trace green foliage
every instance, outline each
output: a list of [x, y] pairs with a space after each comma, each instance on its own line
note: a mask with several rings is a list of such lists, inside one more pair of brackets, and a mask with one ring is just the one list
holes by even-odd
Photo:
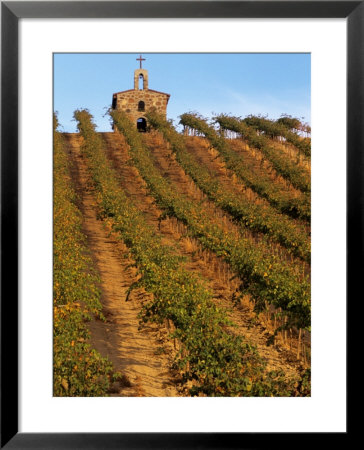
[[58, 119], [58, 117], [56, 113], [54, 113], [53, 116], [53, 130], [54, 132], [58, 131], [59, 124]]
[[67, 157], [62, 136], [56, 131], [58, 127], [58, 119], [54, 116], [54, 204], [53, 278], [54, 320], [53, 324], [54, 376], [54, 396], [106, 396], [112, 374], [112, 365], [108, 360], [101, 357], [88, 343], [89, 334], [85, 321], [90, 320], [94, 315], [102, 319], [99, 288], [97, 287], [99, 279], [92, 268], [92, 261], [86, 250], [85, 243], [85, 238], [81, 230], [82, 219], [81, 214], [75, 203], [76, 196], [71, 183]]
[[[100, 206], [104, 215], [123, 241], [129, 248], [141, 275], [137, 284], [153, 294], [153, 298], [143, 306], [140, 317], [143, 322], [151, 321], [161, 323], [167, 320], [173, 322], [174, 330], [171, 337], [180, 340], [182, 347], [175, 358], [175, 365], [181, 371], [184, 381], [192, 380], [191, 395], [227, 396], [292, 395], [293, 387], [289, 382], [283, 383], [265, 372], [264, 364], [254, 348], [242, 338], [234, 336], [226, 331], [226, 327], [231, 324], [226, 317], [226, 312], [216, 307], [212, 301], [212, 294], [200, 278], [186, 271], [181, 264], [181, 258], [177, 256], [172, 248], [162, 245], [160, 235], [155, 234], [145, 221], [141, 212], [134, 206], [117, 181], [117, 174], [111, 167], [102, 148], [102, 142], [99, 136], [94, 130], [91, 117], [87, 111], [75, 111], [75, 117], [84, 140], [82, 150], [97, 192]], [[133, 160], [143, 173], [151, 169], [148, 158], [143, 155], [144, 149], [141, 138], [125, 114], [113, 110], [111, 114], [117, 127], [123, 130], [128, 141]], [[155, 184], [160, 181], [156, 173], [152, 169], [149, 174]], [[159, 202], [166, 202], [161, 191], [157, 197]]]
[[285, 138], [290, 143], [300, 150], [306, 157], [311, 157], [311, 140], [308, 138], [302, 138], [292, 130], [301, 128], [301, 124], [297, 119], [286, 117], [281, 118], [276, 121], [268, 120], [268, 119], [256, 116], [247, 116], [243, 122], [257, 130], [264, 132], [265, 135], [274, 138], [281, 136]]
[[[294, 163], [288, 160], [286, 156], [270, 145], [269, 139], [264, 135], [257, 134], [257, 130], [259, 130], [258, 121], [259, 124], [267, 120], [251, 116], [242, 121], [236, 118], [221, 115], [215, 118], [216, 122], [224, 129], [229, 129], [238, 133], [246, 140], [250, 146], [257, 148], [262, 152], [264, 156], [272, 165], [276, 172], [288, 180], [296, 188], [306, 193], [310, 193], [311, 188], [310, 181], [305, 171]], [[271, 133], [274, 133], [270, 127]]]
[[[303, 194], [297, 198], [293, 196], [287, 191], [283, 191], [275, 186], [270, 179], [252, 170], [246, 162], [244, 156], [237, 153], [232, 149], [223, 137], [219, 136], [215, 129], [209, 126], [206, 121], [200, 118], [196, 115], [188, 114], [182, 114], [180, 123], [184, 125], [197, 130], [205, 136], [211, 144], [220, 154], [224, 160], [227, 167], [234, 172], [241, 178], [245, 185], [267, 200], [270, 204], [281, 212], [295, 218], [300, 218], [306, 220], [310, 220], [310, 200], [309, 196]], [[224, 116], [219, 116], [214, 118], [224, 129], [233, 129], [232, 123], [236, 123], [235, 119]]]
[[243, 229], [248, 228], [268, 235], [275, 241], [289, 249], [294, 255], [299, 257], [308, 262], [310, 261], [310, 241], [308, 236], [304, 227], [296, 224], [293, 220], [286, 216], [276, 212], [274, 208], [267, 206], [250, 202], [245, 196], [238, 196], [221, 185], [218, 176], [207, 169], [197, 162], [193, 155], [186, 151], [184, 138], [174, 129], [173, 125], [168, 122], [160, 115], [155, 112], [147, 114], [149, 124], [161, 132], [166, 140], [170, 143], [178, 161], [185, 171], [195, 182], [202, 191], [219, 206], [239, 221]]
[[308, 369], [304, 370], [300, 380], [296, 389], [296, 396], [310, 396], [311, 394], [311, 369]]
[[117, 127], [125, 136], [130, 148], [130, 155], [139, 172], [146, 182], [151, 193], [160, 207], [164, 210], [166, 215], [174, 216], [187, 225], [190, 233], [201, 242], [204, 247], [210, 249], [218, 256], [224, 258], [241, 278], [244, 289], [252, 295], [257, 311], [265, 308], [266, 303], [272, 304], [277, 308], [282, 308], [287, 318], [287, 326], [296, 326], [300, 328], [310, 327], [310, 285], [308, 278], [301, 275], [301, 265], [289, 264], [279, 258], [264, 247], [254, 244], [242, 236], [237, 238], [233, 232], [226, 232], [215, 222], [213, 217], [200, 204], [192, 203], [188, 198], [181, 195], [160, 173], [154, 164], [152, 155], [144, 144], [140, 135], [134, 128], [125, 114], [118, 111], [112, 111], [111, 114]]
[[276, 120], [277, 124], [282, 125], [286, 128], [290, 130], [299, 130], [302, 125], [299, 119], [291, 116], [287, 116], [283, 115], [277, 121]]

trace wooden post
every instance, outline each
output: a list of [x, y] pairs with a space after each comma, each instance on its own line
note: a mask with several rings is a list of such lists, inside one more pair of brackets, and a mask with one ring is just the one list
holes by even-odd
[[298, 340], [297, 353], [297, 359], [300, 359], [300, 353], [301, 347], [300, 349], [301, 343], [301, 333], [302, 331], [300, 327], [299, 332]]

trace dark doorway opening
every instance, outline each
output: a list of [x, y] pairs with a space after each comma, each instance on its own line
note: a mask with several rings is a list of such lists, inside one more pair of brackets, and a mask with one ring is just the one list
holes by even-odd
[[144, 118], [141, 118], [137, 119], [137, 130], [140, 132], [146, 132], [147, 124], [146, 119]]

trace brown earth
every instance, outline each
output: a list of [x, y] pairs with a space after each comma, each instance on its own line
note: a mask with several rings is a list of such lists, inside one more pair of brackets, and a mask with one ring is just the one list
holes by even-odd
[[294, 187], [288, 180], [276, 172], [272, 165], [264, 156], [260, 150], [250, 147], [246, 142], [241, 139], [227, 139], [227, 141], [232, 150], [243, 156], [247, 165], [252, 168], [257, 175], [265, 179], [269, 182], [274, 183], [275, 187], [280, 189], [282, 193], [287, 193], [293, 198], [298, 198], [302, 196], [302, 192]]
[[[286, 345], [267, 346], [267, 342], [272, 335], [270, 324], [265, 322], [264, 318], [258, 321], [252, 310], [252, 305], [247, 297], [243, 298], [239, 308], [233, 308], [233, 298], [236, 294], [240, 283], [237, 279], [231, 281], [235, 274], [230, 270], [228, 265], [213, 253], [207, 250], [203, 250], [197, 241], [187, 236], [187, 228], [175, 218], [166, 219], [160, 223], [158, 219], [162, 212], [156, 205], [154, 200], [149, 194], [145, 183], [132, 163], [128, 151], [128, 147], [123, 136], [116, 133], [102, 133], [105, 143], [105, 150], [119, 176], [120, 183], [126, 193], [133, 201], [136, 206], [143, 212], [148, 223], [154, 227], [154, 231], [161, 234], [163, 244], [174, 246], [186, 259], [185, 269], [202, 276], [214, 293], [214, 299], [220, 306], [227, 308], [230, 318], [238, 325], [238, 329], [233, 329], [234, 333], [246, 336], [250, 341], [256, 345], [260, 354], [266, 359], [268, 370], [282, 369], [290, 376], [295, 376], [302, 367], [302, 362], [297, 360], [294, 349], [295, 345], [292, 339], [290, 350], [286, 339]], [[175, 186], [188, 190], [189, 184], [182, 170], [175, 167], [174, 163], [170, 162], [169, 168], [165, 166], [159, 166], [165, 176], [170, 176]], [[145, 138], [149, 143], [153, 142], [153, 136], [147, 134]], [[157, 164], [162, 164], [163, 158], [159, 159]], [[196, 189], [196, 196], [200, 195]], [[225, 223], [230, 224], [228, 219]]]
[[[200, 164], [206, 166], [211, 173], [218, 174], [220, 183], [228, 189], [238, 195], [244, 195], [252, 202], [266, 206], [270, 206], [269, 202], [251, 189], [245, 186], [241, 179], [230, 169], [227, 168], [224, 161], [219, 155], [218, 151], [211, 147], [207, 140], [201, 137], [193, 136], [186, 136], [185, 139], [186, 150], [195, 157]], [[268, 175], [265, 170], [265, 165], [269, 163], [264, 159], [262, 155], [257, 155], [258, 150], [254, 149], [250, 149], [248, 145], [242, 140], [236, 139], [237, 140], [229, 139], [227, 141], [233, 149], [239, 151], [244, 155], [244, 159], [247, 165], [255, 172], [264, 178]], [[286, 187], [283, 189], [293, 189], [289, 183], [282, 177], [275, 175], [270, 181], [276, 183], [278, 179]], [[290, 218], [292, 222], [297, 224], [306, 228], [307, 233], [310, 233], [310, 228], [306, 221]], [[272, 175], [274, 169], [270, 169]], [[297, 196], [301, 195], [297, 190]]]
[[79, 144], [79, 138], [77, 134], [65, 134], [68, 142], [70, 158], [72, 163], [72, 174], [79, 200], [79, 206], [84, 218], [83, 229], [97, 269], [101, 278], [101, 284], [103, 312], [106, 318], [106, 323], [99, 320], [88, 323], [91, 334], [91, 344], [103, 356], [107, 356], [113, 364], [115, 370], [126, 376], [129, 382], [115, 383], [113, 395], [124, 396], [178, 396], [176, 381], [169, 369], [172, 357], [171, 345], [165, 340], [166, 330], [150, 326], [139, 329], [139, 323], [138, 314], [141, 308], [142, 300], [146, 300], [148, 296], [145, 292], [138, 290], [133, 291], [126, 303], [127, 289], [137, 278], [135, 269], [128, 267], [132, 262], [128, 257], [128, 253], [110, 233], [101, 221], [97, 219], [97, 204], [89, 182], [84, 161], [80, 153]]
[[[159, 133], [147, 133], [144, 138], [147, 145], [154, 157], [156, 166], [164, 177], [168, 178], [179, 193], [189, 198], [193, 201], [202, 202], [204, 210], [208, 213], [219, 226], [230, 233], [234, 232], [237, 238], [242, 236], [248, 239], [256, 245], [263, 244], [263, 248], [267, 248], [267, 236], [262, 233], [247, 229], [236, 222], [231, 215], [218, 206], [203, 193], [194, 182], [190, 176], [185, 173], [183, 169], [176, 160], [174, 155]], [[234, 192], [235, 195], [245, 195], [251, 202], [252, 198], [252, 190], [242, 190], [241, 184], [229, 182], [223, 163], [214, 159], [218, 169], [214, 172], [219, 175], [219, 182], [228, 190]], [[274, 252], [278, 257], [291, 263], [296, 260], [299, 264], [304, 266], [305, 273], [310, 273], [310, 266], [294, 256], [284, 247], [278, 243], [268, 239], [270, 252]], [[195, 137], [185, 139], [186, 145], [203, 166], [206, 164], [206, 158], [201, 158], [201, 153], [208, 153], [206, 146], [206, 140]], [[189, 140], [193, 138], [193, 143]]]
[[[91, 343], [103, 356], [107, 356], [113, 363], [115, 370], [122, 372], [128, 379], [113, 386], [113, 396], [172, 396], [187, 395], [178, 385], [178, 376], [170, 370], [174, 352], [174, 345], [167, 338], [168, 332], [167, 328], [148, 325], [140, 329], [138, 315], [143, 303], [149, 298], [149, 294], [140, 289], [133, 291], [129, 297], [130, 301], [125, 301], [127, 290], [137, 278], [137, 269], [130, 267], [132, 261], [127, 249], [110, 230], [106, 224], [97, 219], [97, 203], [87, 174], [85, 162], [80, 152], [80, 139], [78, 134], [65, 134], [69, 147], [73, 179], [79, 198], [79, 205], [84, 217], [83, 231], [87, 237], [89, 247], [101, 277], [102, 302], [107, 322], [96, 321], [90, 322]], [[229, 266], [211, 252], [203, 250], [197, 241], [188, 237], [186, 227], [173, 218], [159, 222], [161, 212], [148, 192], [146, 185], [135, 168], [131, 164], [127, 146], [122, 136], [115, 133], [101, 133], [105, 143], [105, 150], [119, 176], [120, 184], [137, 207], [143, 212], [148, 223], [152, 225], [156, 233], [161, 234], [163, 245], [172, 246], [186, 258], [185, 268], [193, 273], [201, 275], [214, 294], [214, 298], [219, 306], [227, 308], [227, 314], [239, 327], [232, 332], [243, 336], [256, 345], [259, 353], [266, 361], [268, 370], [282, 369], [289, 377], [297, 377], [304, 366], [303, 362], [295, 357], [294, 341], [291, 349], [277, 338], [275, 345], [267, 346], [267, 342], [272, 335], [269, 323], [265, 323], [262, 317], [257, 320], [248, 298], [243, 297], [237, 309], [232, 307], [232, 299], [236, 295], [239, 284], [238, 280], [231, 280], [234, 274], [230, 271]]]
[[311, 159], [306, 156], [297, 148], [293, 145], [287, 142], [280, 142], [276, 140], [271, 140], [271, 146], [275, 148], [285, 155], [293, 162], [304, 169], [307, 173], [307, 176], [310, 176], [311, 172]]

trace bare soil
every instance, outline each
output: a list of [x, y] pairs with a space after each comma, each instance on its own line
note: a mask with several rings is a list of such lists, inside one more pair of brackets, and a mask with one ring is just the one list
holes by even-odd
[[[113, 384], [111, 396], [153, 396], [162, 397], [186, 395], [186, 391], [180, 387], [178, 375], [170, 369], [175, 351], [173, 343], [168, 340], [168, 331], [164, 326], [149, 325], [140, 327], [138, 314], [144, 302], [150, 298], [150, 294], [141, 289], [134, 289], [126, 302], [127, 289], [138, 279], [137, 269], [129, 266], [133, 263], [127, 248], [111, 231], [106, 221], [99, 221], [97, 204], [87, 172], [85, 162], [80, 152], [80, 136], [75, 133], [65, 134], [72, 166], [72, 175], [84, 220], [83, 231], [87, 237], [88, 245], [101, 279], [102, 303], [106, 322], [95, 320], [89, 323], [92, 346], [112, 361], [115, 370], [125, 375], [124, 381]], [[230, 331], [243, 336], [257, 346], [258, 352], [266, 361], [268, 370], [282, 369], [288, 377], [296, 377], [304, 367], [304, 363], [296, 358], [294, 344], [291, 349], [277, 338], [274, 345], [266, 345], [273, 334], [270, 325], [253, 313], [249, 298], [243, 297], [237, 307], [233, 307], [233, 299], [237, 292], [239, 281], [230, 279], [234, 276], [227, 264], [210, 252], [202, 249], [198, 242], [188, 236], [186, 227], [174, 218], [158, 221], [162, 212], [154, 202], [137, 170], [131, 163], [127, 145], [123, 137], [116, 133], [101, 133], [105, 143], [105, 151], [118, 174], [120, 184], [134, 203], [144, 214], [146, 220], [162, 238], [162, 243], [175, 248], [177, 252], [186, 258], [185, 268], [195, 274], [200, 275], [208, 287], [213, 291], [214, 299], [219, 306], [227, 309], [227, 314], [239, 326]], [[173, 164], [168, 167], [160, 167], [161, 170], [172, 170], [179, 187], [191, 188], [181, 172]]]
[[[144, 138], [155, 159], [155, 164], [161, 174], [170, 180], [178, 192], [194, 201], [202, 202], [204, 208], [213, 219], [222, 228], [230, 233], [234, 232], [237, 238], [243, 236], [255, 244], [264, 243], [265, 246], [267, 236], [262, 233], [247, 229], [238, 224], [236, 220], [213, 202], [199, 189], [190, 176], [185, 173], [181, 166], [177, 162], [173, 153], [167, 146], [160, 134], [148, 133]], [[221, 185], [238, 196], [246, 196], [250, 201], [255, 200], [257, 196], [249, 189], [243, 189], [241, 184], [228, 177], [228, 172], [221, 160], [217, 161], [215, 150], [207, 147], [207, 142], [201, 138], [195, 137], [186, 138], [188, 151], [196, 156], [201, 165], [208, 167], [212, 173], [218, 174]], [[310, 267], [287, 251], [285, 247], [276, 242], [272, 241], [268, 239], [270, 243], [271, 250], [274, 250], [279, 257], [289, 262], [292, 262], [297, 259], [299, 263], [304, 265], [306, 273], [310, 273]], [[211, 170], [213, 165], [215, 165], [215, 170]]]
[[[166, 219], [160, 223], [158, 219], [162, 212], [157, 206], [149, 193], [145, 183], [139, 174], [136, 168], [132, 166], [127, 145], [123, 136], [116, 133], [102, 133], [105, 143], [105, 150], [111, 162], [119, 175], [119, 181], [124, 190], [138, 208], [142, 211], [148, 223], [154, 227], [154, 232], [162, 234], [162, 243], [172, 246], [186, 258], [185, 268], [202, 277], [213, 292], [215, 301], [222, 307], [226, 308], [229, 316], [239, 327], [230, 330], [236, 334], [245, 336], [249, 341], [256, 345], [261, 356], [265, 358], [268, 370], [282, 369], [290, 378], [296, 376], [303, 367], [303, 362], [296, 359], [293, 341], [292, 348], [277, 341], [275, 345], [266, 346], [272, 335], [272, 326], [264, 320], [257, 319], [248, 297], [243, 297], [238, 308], [233, 308], [233, 298], [236, 294], [240, 283], [237, 279], [231, 281], [235, 274], [230, 270], [228, 265], [213, 253], [202, 249], [198, 242], [187, 235], [187, 228], [175, 218]], [[181, 193], [188, 193], [191, 188], [182, 169], [175, 166], [175, 162], [165, 160], [162, 156], [165, 151], [161, 145], [156, 156], [160, 170], [173, 181], [174, 185], [181, 189]], [[144, 138], [152, 145], [154, 137], [149, 135]], [[230, 225], [229, 219], [226, 223]]]
[[259, 175], [271, 181], [277, 187], [279, 187], [282, 192], [287, 192], [294, 198], [298, 198], [302, 195], [301, 191], [293, 187], [293, 185], [285, 178], [278, 174], [271, 164], [258, 149], [252, 148], [244, 141], [240, 139], [228, 139], [227, 141], [231, 148], [239, 154], [244, 156], [246, 163], [250, 167]]
[[66, 134], [72, 165], [72, 174], [79, 200], [79, 205], [84, 218], [83, 231], [87, 237], [89, 247], [97, 269], [101, 277], [101, 284], [103, 312], [106, 318], [106, 322], [96, 320], [89, 323], [89, 327], [91, 334], [91, 344], [103, 357], [107, 356], [113, 364], [115, 371], [119, 371], [128, 378], [122, 382], [114, 383], [112, 396], [159, 396], [163, 397], [178, 396], [177, 381], [170, 369], [172, 354], [171, 345], [164, 339], [168, 331], [151, 326], [144, 327], [140, 330], [138, 316], [143, 300], [147, 300], [148, 294], [140, 290], [133, 291], [126, 303], [127, 288], [137, 279], [136, 269], [129, 267], [132, 262], [129, 257], [127, 250], [111, 235], [103, 223], [97, 217], [97, 204], [89, 182], [84, 161], [80, 153], [78, 136], [74, 134]]

